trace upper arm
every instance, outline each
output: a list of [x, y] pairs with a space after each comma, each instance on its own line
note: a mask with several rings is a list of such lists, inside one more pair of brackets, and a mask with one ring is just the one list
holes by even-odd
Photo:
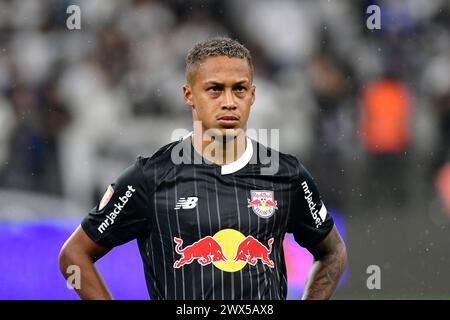
[[345, 244], [340, 235], [335, 225], [329, 233], [323, 240], [318, 243], [307, 248], [311, 253], [314, 257], [317, 260], [324, 256], [336, 254], [346, 256], [346, 248]]
[[151, 209], [149, 199], [149, 192], [139, 159], [135, 164], [129, 167], [110, 185], [101, 202], [93, 208], [81, 223], [82, 228], [89, 238], [95, 242], [105, 247], [112, 248], [137, 238], [143, 235], [147, 235], [151, 232], [150, 215]]
[[297, 243], [306, 248], [313, 246], [325, 239], [329, 234], [334, 226], [333, 220], [321, 198], [318, 188], [313, 178], [307, 170], [300, 164], [298, 164], [298, 175], [293, 181], [291, 187], [291, 191], [288, 226], [288, 232], [293, 233], [295, 239]]
[[73, 258], [79, 255], [86, 255], [91, 258], [93, 262], [98, 260], [111, 250], [110, 248], [107, 248], [93, 241], [86, 233], [80, 225], [68, 239], [64, 244], [61, 250], [60, 255], [60, 261], [68, 258], [69, 257]]

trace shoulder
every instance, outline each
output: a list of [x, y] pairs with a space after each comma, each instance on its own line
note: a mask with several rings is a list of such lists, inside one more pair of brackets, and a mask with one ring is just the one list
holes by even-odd
[[166, 175], [175, 168], [175, 164], [172, 160], [172, 150], [182, 141], [180, 140], [165, 145], [160, 148], [150, 156], [138, 155], [135, 162], [134, 167], [142, 172], [143, 176], [150, 179], [154, 180], [158, 180], [162, 177]]
[[150, 156], [137, 155], [136, 162], [137, 163], [143, 168], [147, 168], [156, 165], [161, 165], [171, 159], [171, 152], [174, 147], [182, 141], [181, 140], [173, 142], [172, 142], [163, 146], [160, 148]]
[[254, 153], [258, 160], [258, 162], [264, 166], [269, 166], [276, 167], [277, 169], [276, 175], [280, 176], [289, 176], [292, 178], [296, 178], [300, 176], [305, 170], [303, 165], [299, 159], [293, 155], [286, 153], [281, 152], [273, 148], [264, 145], [256, 140], [252, 140], [254, 147]]

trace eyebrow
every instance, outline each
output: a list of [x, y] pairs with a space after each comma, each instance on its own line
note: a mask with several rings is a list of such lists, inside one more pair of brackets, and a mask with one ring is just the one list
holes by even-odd
[[[224, 86], [224, 83], [219, 82], [215, 81], [207, 81], [203, 84], [207, 85], [211, 85]], [[241, 85], [250, 82], [247, 80], [243, 80], [239, 81], [233, 84], [233, 86], [237, 85]]]

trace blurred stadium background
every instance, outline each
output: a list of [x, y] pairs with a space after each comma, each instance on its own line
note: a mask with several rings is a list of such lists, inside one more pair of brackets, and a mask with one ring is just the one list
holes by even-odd
[[[226, 0], [148, 0], [92, 0], [74, 1], [52, 0], [2, 0], [0, 8], [0, 299], [75, 299], [75, 293], [67, 288], [57, 266], [57, 257], [60, 247], [90, 208], [94, 206], [112, 180], [140, 154], [149, 155], [168, 142], [174, 129], [191, 127], [191, 113], [183, 103], [181, 87], [184, 83], [184, 56], [193, 44], [210, 36], [225, 35], [238, 39], [251, 50], [255, 62], [257, 94], [250, 121], [250, 128], [280, 128], [280, 150], [298, 156], [315, 177], [325, 202], [331, 210], [348, 245], [349, 265], [334, 299], [450, 299], [450, 236], [450, 2], [446, 0], [422, 1], [418, 0], [352, 1], [322, 0]], [[121, 299], [148, 299], [136, 244], [132, 242], [114, 250], [98, 264], [115, 297]], [[288, 252], [289, 298], [300, 297], [312, 257], [288, 238], [284, 244]], [[369, 30], [366, 25], [368, 5], [381, 6], [381, 30]], [[81, 30], [67, 30], [67, 7], [74, 4], [81, 8]], [[369, 290], [366, 283], [370, 264], [381, 268], [381, 289]]]

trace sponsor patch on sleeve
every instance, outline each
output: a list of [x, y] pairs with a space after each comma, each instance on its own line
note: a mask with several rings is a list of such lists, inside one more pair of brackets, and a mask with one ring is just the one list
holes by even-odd
[[107, 205], [111, 198], [114, 192], [114, 190], [112, 186], [110, 184], [107, 189], [100, 202], [98, 210], [100, 211], [101, 210]]
[[319, 212], [319, 215], [322, 221], [324, 222], [326, 218], [327, 214], [327, 210], [323, 202], [322, 201], [322, 206]]

